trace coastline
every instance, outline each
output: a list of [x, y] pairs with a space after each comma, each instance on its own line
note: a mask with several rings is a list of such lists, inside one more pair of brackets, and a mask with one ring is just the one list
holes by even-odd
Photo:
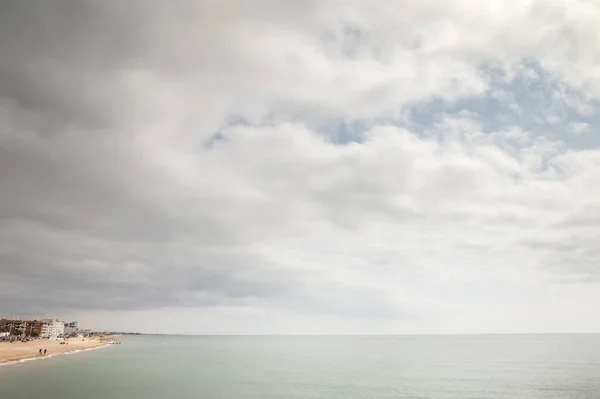
[[[100, 348], [108, 345], [109, 341], [122, 338], [119, 336], [104, 336], [106, 337], [83, 338], [71, 338], [65, 344], [61, 344], [62, 340], [38, 340], [27, 342], [0, 342], [0, 365], [17, 363], [30, 360], [43, 359], [51, 357], [60, 354], [66, 354]], [[45, 355], [38, 354], [40, 349], [47, 350]]]

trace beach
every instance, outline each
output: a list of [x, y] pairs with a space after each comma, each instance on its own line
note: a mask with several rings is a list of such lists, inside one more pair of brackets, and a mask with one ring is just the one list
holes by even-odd
[[82, 338], [70, 338], [62, 345], [63, 340], [38, 340], [27, 342], [16, 341], [12, 343], [8, 342], [0, 342], [0, 364], [30, 358], [45, 357], [39, 354], [39, 349], [46, 350], [45, 356], [98, 347], [105, 345], [111, 340], [118, 339], [118, 337], [112, 336], [104, 336], [106, 337]]

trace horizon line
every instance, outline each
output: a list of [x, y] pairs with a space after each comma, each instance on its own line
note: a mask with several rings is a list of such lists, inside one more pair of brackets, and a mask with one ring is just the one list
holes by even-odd
[[496, 336], [519, 335], [598, 335], [600, 332], [521, 332], [499, 333], [488, 332], [486, 333], [392, 333], [378, 334], [334, 333], [320, 333], [316, 334], [306, 333], [280, 334], [265, 333], [247, 334], [223, 333], [225, 334], [185, 333], [152, 333], [136, 332], [132, 333], [114, 332], [119, 334], [132, 335], [172, 336], [201, 337], [402, 337], [425, 336]]

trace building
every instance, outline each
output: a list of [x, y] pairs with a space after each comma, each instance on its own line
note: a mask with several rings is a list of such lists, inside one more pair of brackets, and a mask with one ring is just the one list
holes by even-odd
[[9, 335], [24, 335], [26, 330], [27, 324], [27, 320], [7, 319], [0, 319], [0, 331], [9, 332]]
[[6, 332], [10, 335], [27, 336], [41, 336], [44, 322], [40, 320], [20, 320], [4, 319], [0, 319], [0, 332]]
[[31, 336], [35, 336], [40, 337], [42, 333], [44, 322], [40, 320], [30, 320], [32, 321], [27, 321], [27, 325], [25, 331], [25, 335]]
[[43, 324], [40, 336], [44, 338], [48, 338], [53, 339], [64, 336], [65, 330], [65, 323], [57, 319], [52, 319], [50, 320], [43, 320]]
[[64, 328], [64, 333], [65, 337], [69, 337], [77, 334], [78, 332], [78, 323], [77, 321], [73, 321], [69, 323], [65, 323]]

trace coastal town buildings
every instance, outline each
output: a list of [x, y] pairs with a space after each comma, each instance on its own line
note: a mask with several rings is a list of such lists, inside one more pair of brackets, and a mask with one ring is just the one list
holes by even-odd
[[50, 320], [44, 320], [44, 322], [40, 336], [43, 338], [50, 338], [52, 339], [63, 336], [65, 331], [65, 323], [57, 319], [52, 319]]
[[4, 319], [0, 319], [0, 332], [8, 332], [8, 335], [22, 335], [37, 336], [41, 336], [42, 330], [44, 325], [44, 321], [38, 320], [26, 320]]
[[54, 339], [65, 336], [71, 336], [78, 333], [77, 322], [73, 321], [65, 324], [64, 322], [57, 319], [30, 320], [8, 319], [0, 319], [0, 332], [4, 335], [37, 337]]

